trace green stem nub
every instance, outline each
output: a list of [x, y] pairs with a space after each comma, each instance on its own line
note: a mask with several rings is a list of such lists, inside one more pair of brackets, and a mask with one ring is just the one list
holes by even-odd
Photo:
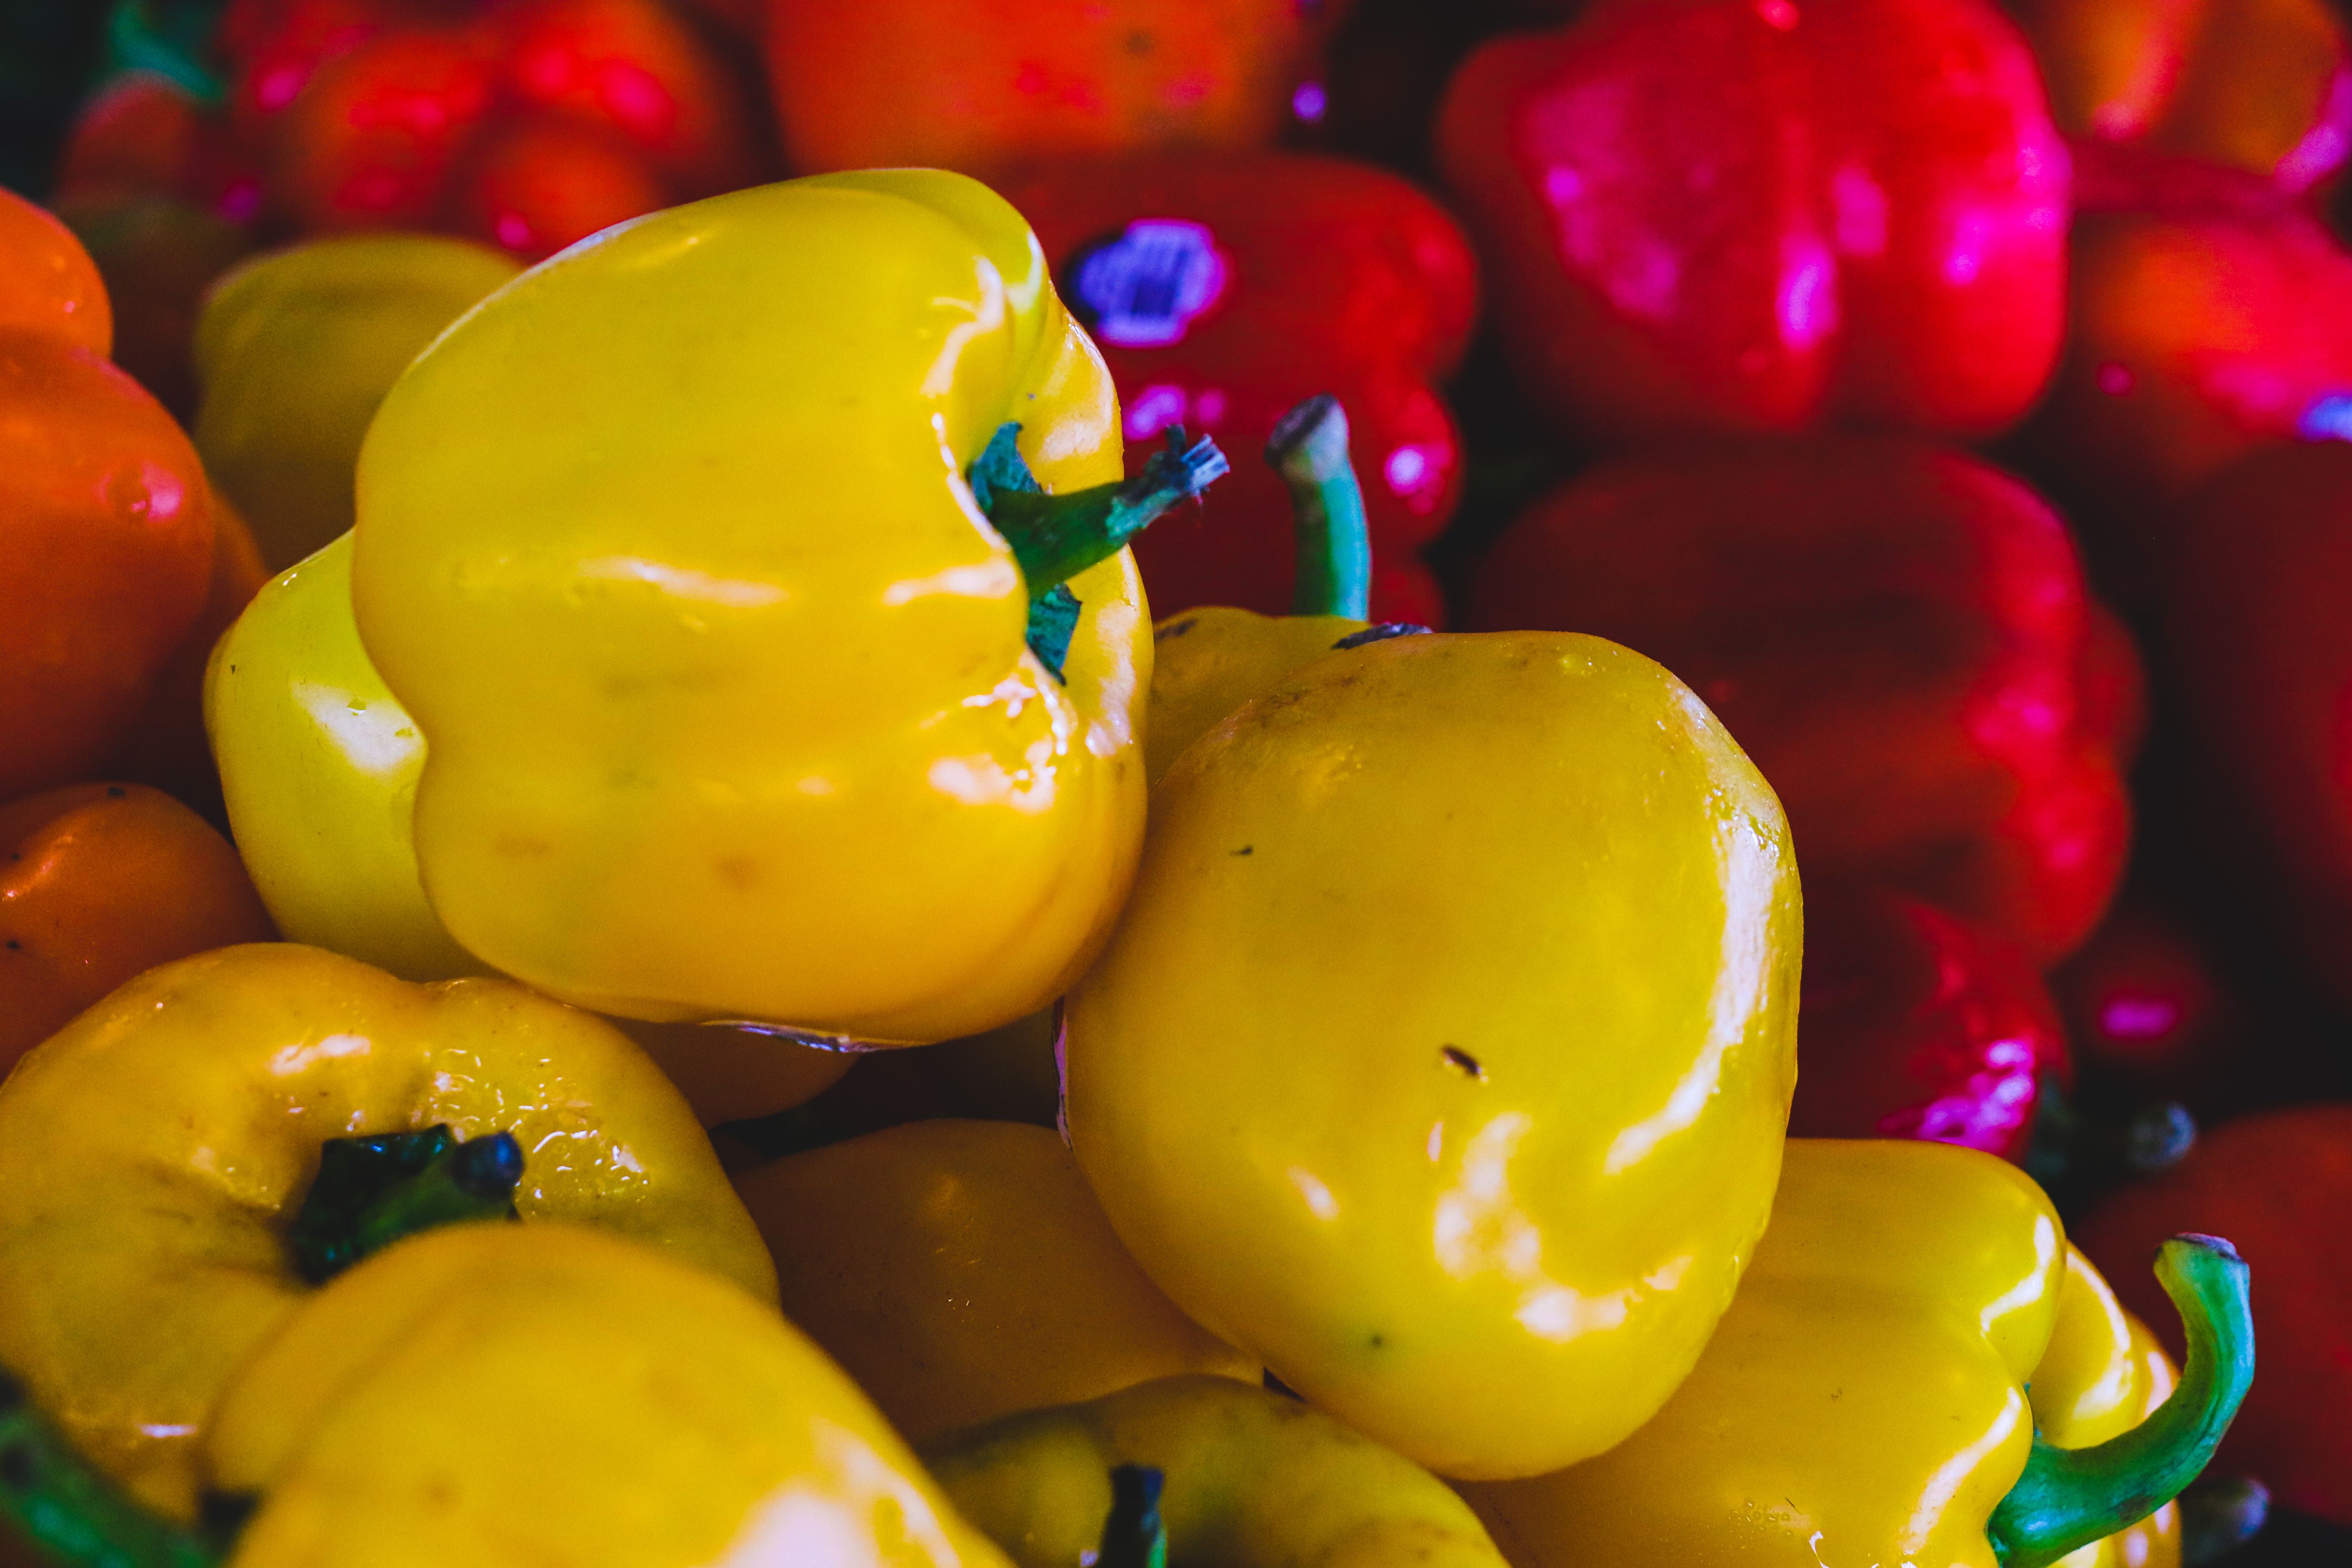
[[1123, 1463], [1109, 1470], [1112, 1501], [1104, 1527], [1095, 1568], [1165, 1568], [1167, 1554], [1166, 1529], [1160, 1509], [1164, 1477], [1160, 1468]]
[[213, 1568], [226, 1554], [226, 1542], [205, 1530], [188, 1530], [150, 1513], [83, 1459], [35, 1406], [16, 1379], [0, 1371], [0, 1517], [54, 1562], [91, 1568]]
[[981, 509], [1012, 548], [1033, 603], [1082, 570], [1115, 555], [1135, 534], [1181, 500], [1199, 495], [1210, 483], [1230, 471], [1226, 458], [1207, 437], [1187, 447], [1181, 426], [1170, 426], [1164, 434], [1166, 444], [1133, 478], [1053, 497], [1042, 493], [1013, 445], [1021, 426], [1009, 423], [1001, 426], [967, 476]]
[[1268, 440], [1265, 455], [1292, 492], [1296, 562], [1291, 613], [1297, 616], [1338, 616], [1359, 620], [1369, 618], [1371, 554], [1363, 495], [1349, 456], [1349, 424], [1337, 399], [1327, 393], [1308, 398], [1284, 413]]
[[421, 1132], [331, 1139], [322, 1145], [320, 1168], [288, 1238], [297, 1271], [310, 1283], [320, 1284], [405, 1236], [448, 1223], [518, 1218], [513, 1195], [524, 1165], [520, 1146], [509, 1133], [460, 1143], [446, 1124]]
[[2255, 1365], [2246, 1264], [2229, 1242], [2217, 1238], [2183, 1234], [2162, 1244], [2155, 1273], [2181, 1314], [2189, 1348], [2180, 1383], [2165, 1403], [2140, 1425], [2104, 1444], [2079, 1449], [2058, 1449], [2036, 1436], [2024, 1473], [1995, 1510], [1987, 1532], [2003, 1568], [2044, 1568], [2075, 1549], [2135, 1524], [2179, 1494], [2207, 1465], [2250, 1386]]

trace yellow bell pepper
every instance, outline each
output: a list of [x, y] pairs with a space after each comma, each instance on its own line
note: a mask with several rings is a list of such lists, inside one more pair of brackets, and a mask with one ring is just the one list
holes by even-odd
[[[2070, 1241], [2050, 1345], [2032, 1373], [2027, 1390], [2036, 1428], [2043, 1440], [2061, 1448], [2089, 1448], [2139, 1426], [2163, 1404], [2179, 1383], [2178, 1369], [2147, 1326], [2125, 1309], [2088, 1259]], [[2062, 1557], [2063, 1568], [2176, 1568], [2181, 1560], [2180, 1509], [2169, 1500], [2147, 1517]]]
[[[1654, 1419], [1610, 1453], [1549, 1476], [1463, 1489], [1516, 1568], [1671, 1568], [1862, 1563], [2040, 1568], [2116, 1533], [2168, 1502], [2205, 1464], [2252, 1376], [2244, 1264], [2210, 1239], [2170, 1242], [2159, 1270], [2190, 1328], [2190, 1363], [2175, 1396], [2149, 1417], [2124, 1327], [2097, 1308], [2087, 1266], [2069, 1263], [2057, 1216], [2041, 1189], [2011, 1165], [1973, 1150], [1916, 1141], [1790, 1140], [1772, 1221], [1732, 1307], [1689, 1377]], [[2051, 1438], [2104, 1435], [2101, 1447], [2062, 1449]], [[2070, 1303], [2065, 1281], [2079, 1270], [2082, 1299]]]
[[548, 261], [484, 303], [417, 360], [383, 402], [362, 455], [352, 594], [365, 648], [428, 741], [414, 824], [426, 895], [459, 944], [499, 970], [600, 1011], [657, 1021], [740, 1018], [877, 1042], [924, 1042], [991, 1030], [1045, 1005], [1084, 967], [1116, 915], [1139, 841], [1144, 783], [1136, 729], [1150, 655], [1139, 576], [1116, 538], [1213, 476], [1213, 451], [1160, 459], [1122, 487], [1115, 393], [1097, 351], [1061, 307], [1026, 223], [982, 185], [938, 171], [832, 175], [737, 193], [646, 217]]
[[1307, 400], [1286, 414], [1270, 437], [1265, 457], [1292, 488], [1297, 562], [1291, 614], [1277, 617], [1232, 606], [1203, 606], [1172, 615], [1156, 625], [1145, 737], [1147, 781], [1155, 786], [1185, 748], [1238, 706], [1338, 646], [1427, 629], [1396, 622], [1375, 628], [1364, 618], [1369, 608], [1370, 552], [1361, 493], [1348, 455], [1348, 422], [1336, 400], [1325, 395]]
[[1067, 1004], [1068, 1124], [1079, 1162], [1128, 1249], [1175, 1303], [1318, 1406], [1442, 1474], [1481, 1478], [1540, 1473], [1609, 1448], [1654, 1413], [1688, 1370], [1727, 1305], [1770, 1207], [1792, 1082], [1801, 903], [1785, 821], [1769, 788], [1698, 699], [1653, 661], [1596, 638], [1554, 632], [1396, 637], [1324, 655], [1196, 740], [1158, 785], [1143, 867], [1113, 942]]
[[909, 1441], [1032, 1407], [1074, 1403], [1157, 1377], [1197, 1371], [1257, 1383], [1258, 1364], [1195, 1326], [1164, 1299], [1118, 1244], [1063, 1143], [1044, 1128], [1011, 1123], [940, 1119], [916, 1122], [792, 1155], [737, 1177], [737, 1188], [779, 1264], [780, 1300], [787, 1315], [838, 1361]]
[[487, 970], [452, 938], [425, 898], [416, 864], [411, 815], [425, 754], [422, 734], [378, 674], [361, 644], [350, 604], [352, 540], [348, 532], [265, 585], [215, 649], [205, 683], [205, 715], [236, 847], [278, 931], [291, 941], [321, 946], [416, 981], [451, 978]]
[[282, 570], [350, 529], [352, 523], [354, 471], [363, 435], [380, 401], [410, 361], [465, 310], [519, 274], [520, 266], [499, 250], [449, 236], [383, 232], [316, 238], [246, 261], [212, 284], [196, 323], [190, 351], [203, 392], [193, 434], [208, 475], [248, 518], [270, 570]]
[[507, 1568], [522, 1563], [594, 1563], [599, 1568], [759, 1568], [785, 1563], [1002, 1568], [1003, 1559], [950, 1508], [901, 1440], [826, 1356], [774, 1313], [702, 1271], [681, 1267], [647, 1249], [572, 1225], [454, 1227], [403, 1243], [337, 1280], [292, 1317], [229, 1385], [205, 1443], [214, 1488], [259, 1502], [238, 1539], [229, 1568]]
[[[275, 943], [227, 948], [158, 967], [121, 988], [26, 1056], [0, 1088], [0, 1357], [84, 1454], [150, 1506], [185, 1520], [196, 1508], [196, 1438], [232, 1371], [312, 1292], [306, 1276], [365, 1246], [315, 1249], [320, 1197], [341, 1198], [318, 1173], [362, 1147], [341, 1140], [447, 1126], [467, 1151], [506, 1146], [521, 1157], [510, 1206], [526, 1219], [572, 1218], [639, 1239], [721, 1275], [761, 1300], [774, 1301], [773, 1266], [692, 1113], [646, 1058], [608, 1025], [503, 980], [470, 979], [422, 988], [320, 949]], [[350, 1219], [352, 1235], [370, 1234], [374, 1207], [363, 1205]]]
[[1181, 1376], [1157, 1380], [1088, 1402], [1024, 1413], [945, 1437], [923, 1448], [923, 1457], [955, 1507], [1023, 1568], [1060, 1568], [1114, 1557], [1104, 1526], [1114, 1515], [1114, 1469], [1145, 1466], [1161, 1477], [1157, 1502], [1168, 1561], [1234, 1568], [1294, 1568], [1308, 1564], [1412, 1564], [1416, 1568], [1502, 1568], [1502, 1560], [1475, 1517], [1440, 1480], [1395, 1453], [1296, 1400], [1217, 1377]]

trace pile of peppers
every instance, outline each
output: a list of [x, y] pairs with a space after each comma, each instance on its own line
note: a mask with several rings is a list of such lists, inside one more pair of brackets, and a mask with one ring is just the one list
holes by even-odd
[[2323, 210], [2352, 132], [2352, 47], [2302, 0], [2241, 15], [2118, 0], [1618, 0], [941, 7], [751, 0], [121, 0], [47, 208], [0, 196], [0, 1568], [1237, 1564], [2193, 1568], [2352, 1523], [2343, 1202], [2352, 1198], [2352, 792], [2345, 785], [2352, 410], [2352, 265]]

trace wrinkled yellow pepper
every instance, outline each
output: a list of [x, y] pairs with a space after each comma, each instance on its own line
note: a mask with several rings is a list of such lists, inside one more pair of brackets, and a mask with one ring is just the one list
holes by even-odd
[[1018, 455], [1049, 494], [1115, 484], [1121, 471], [1116, 398], [1098, 352], [1060, 306], [1026, 223], [982, 185], [944, 172], [897, 171], [818, 177], [727, 195], [646, 217], [550, 260], [491, 298], [418, 359], [383, 402], [362, 455], [352, 595], [366, 651], [428, 740], [414, 821], [425, 891], [455, 938], [496, 968], [600, 1011], [657, 1021], [740, 1017], [885, 1043], [976, 1034], [1034, 1010], [1067, 988], [1115, 917], [1140, 841], [1143, 781], [1136, 729], [1150, 656], [1139, 580], [1123, 549], [1069, 578], [1080, 612], [1058, 679], [1026, 643], [1036, 593], [966, 479], [1004, 425], [1018, 423]]
[[465, 310], [516, 276], [521, 267], [502, 251], [444, 235], [379, 233], [312, 238], [247, 261], [223, 276], [209, 288], [190, 344], [202, 394], [193, 435], [210, 479], [231, 497], [250, 523], [270, 570], [282, 570], [350, 529], [352, 523], [354, 470], [362, 438], [379, 402], [410, 361]]
[[159, 967], [125, 985], [26, 1056], [0, 1088], [0, 1358], [83, 1453], [151, 1507], [186, 1520], [197, 1505], [196, 1437], [233, 1371], [310, 1292], [289, 1244], [329, 1139], [449, 1126], [461, 1140], [510, 1134], [523, 1159], [512, 1205], [525, 1219], [570, 1218], [634, 1237], [719, 1274], [764, 1301], [774, 1301], [773, 1265], [690, 1111], [649, 1060], [609, 1025], [501, 979], [470, 979], [424, 988], [317, 948], [277, 943], [226, 948]]
[[880, 1568], [1002, 1568], [1003, 1559], [949, 1508], [912, 1455], [847, 1378], [782, 1318], [716, 1280], [634, 1244], [575, 1226], [455, 1227], [406, 1241], [343, 1275], [305, 1305], [234, 1380], [205, 1442], [215, 1488], [258, 1500], [228, 1568], [514, 1568], [518, 1564], [594, 1563], [600, 1568], [761, 1568], [787, 1564], [856, 1564]]
[[1021, 1414], [945, 1437], [923, 1448], [924, 1458], [956, 1507], [1024, 1568], [1062, 1568], [1092, 1561], [1113, 1506], [1113, 1468], [1148, 1466], [1163, 1478], [1158, 1501], [1169, 1562], [1234, 1568], [1304, 1568], [1319, 1563], [1360, 1568], [1502, 1568], [1502, 1560], [1474, 1514], [1443, 1483], [1410, 1461], [1298, 1401], [1222, 1378], [1178, 1375], [1086, 1402]]
[[1160, 1376], [1199, 1371], [1257, 1382], [1258, 1364], [1195, 1326], [1163, 1298], [1120, 1247], [1063, 1143], [1046, 1129], [1012, 1123], [937, 1119], [913, 1123], [789, 1156], [737, 1178], [738, 1189], [779, 1264], [780, 1300], [787, 1315], [835, 1356], [910, 1441], [1031, 1407], [1073, 1403]]
[[1068, 1124], [1078, 1158], [1120, 1238], [1174, 1302], [1324, 1409], [1444, 1475], [1538, 1474], [1611, 1447], [1649, 1417], [1684, 1377], [1727, 1305], [1769, 1209], [1792, 1083], [1801, 901], [1783, 815], [1765, 781], [1696, 697], [1654, 662], [1598, 638], [1552, 633], [1401, 636], [1326, 654], [1232, 714], [1190, 747], [1157, 787], [1143, 868], [1112, 944], [1067, 1005]]
[[[2242, 1262], [2210, 1246], [2168, 1281], [2191, 1327], [2192, 1354], [2174, 1407], [2147, 1416], [2155, 1370], [2134, 1358], [2128, 1327], [2099, 1308], [2105, 1291], [2084, 1263], [2069, 1260], [2056, 1214], [2041, 1189], [2013, 1166], [1976, 1151], [1917, 1141], [1790, 1140], [1772, 1221], [1732, 1307], [1688, 1378], [1655, 1418], [1608, 1454], [1546, 1477], [1463, 1489], [1516, 1568], [1720, 1568], [1849, 1562], [2030, 1568], [2094, 1546], [2165, 1503], [2203, 1466], [2252, 1375]], [[2057, 1439], [2111, 1439], [2139, 1451], [2057, 1448]], [[2053, 1476], [2074, 1495], [2051, 1508]]]

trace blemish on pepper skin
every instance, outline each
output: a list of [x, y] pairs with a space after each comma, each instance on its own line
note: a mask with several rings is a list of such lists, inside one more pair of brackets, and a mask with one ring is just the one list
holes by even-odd
[[121, 799], [126, 798], [127, 792], [123, 788], [117, 786], [109, 786], [107, 789], [107, 798], [111, 799]]
[[1136, 29], [1129, 33], [1124, 42], [1127, 52], [1139, 57], [1150, 55], [1155, 46], [1155, 41], [1150, 32], [1141, 29]]
[[757, 861], [748, 856], [730, 856], [722, 858], [714, 862], [714, 869], [719, 879], [731, 888], [738, 891], [747, 891], [760, 880], [761, 868]]
[[1248, 856], [1254, 853], [1254, 845], [1245, 845], [1228, 852], [1234, 856]]
[[1167, 624], [1156, 629], [1154, 634], [1155, 644], [1187, 633], [1197, 625], [1197, 618], [1188, 618], [1182, 621]]
[[1385, 1348], [1385, 1335], [1378, 1333], [1372, 1333], [1369, 1338], [1369, 1347], [1375, 1350]]
[[8, 939], [5, 945], [7, 951], [22, 951], [22, 945], [17, 939]]
[[1440, 1048], [1443, 1059], [1475, 1081], [1483, 1082], [1485, 1079], [1483, 1067], [1473, 1056], [1455, 1046], [1449, 1044]]

